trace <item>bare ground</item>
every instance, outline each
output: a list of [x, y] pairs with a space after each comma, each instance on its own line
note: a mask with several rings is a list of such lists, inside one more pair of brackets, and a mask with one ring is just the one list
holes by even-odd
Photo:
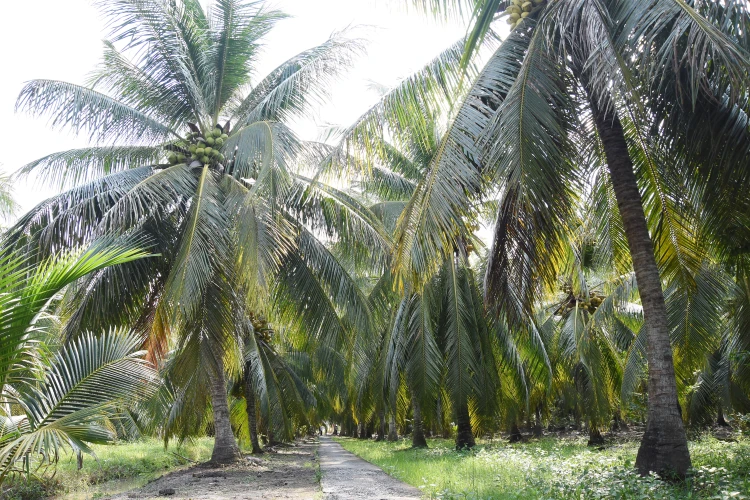
[[333, 441], [330, 437], [324, 436], [321, 440], [319, 452], [322, 476], [321, 485], [325, 500], [418, 500], [422, 496], [420, 490], [386, 474], [383, 470], [345, 450], [341, 445]]
[[204, 500], [255, 499], [285, 499], [306, 500], [320, 497], [320, 488], [317, 476], [318, 467], [316, 454], [318, 443], [312, 440], [306, 440], [289, 447], [279, 448], [276, 453], [261, 454], [259, 462], [252, 458], [226, 467], [215, 467], [200, 465], [168, 474], [138, 489], [110, 497], [113, 500], [140, 499], [181, 499]]

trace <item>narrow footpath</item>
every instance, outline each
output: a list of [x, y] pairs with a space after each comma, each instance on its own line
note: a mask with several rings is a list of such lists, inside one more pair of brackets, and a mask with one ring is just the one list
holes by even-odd
[[421, 491], [390, 476], [378, 467], [366, 461], [347, 451], [340, 445], [327, 436], [321, 436], [319, 450], [320, 467], [322, 475], [321, 485], [324, 498], [328, 500], [357, 500], [361, 499], [384, 500], [418, 500], [421, 496]]

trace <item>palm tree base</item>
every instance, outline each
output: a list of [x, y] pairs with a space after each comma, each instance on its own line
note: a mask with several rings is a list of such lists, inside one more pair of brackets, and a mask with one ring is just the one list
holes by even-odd
[[211, 459], [209, 462], [210, 465], [223, 465], [235, 463], [242, 459], [242, 455], [239, 449], [235, 446], [233, 447], [215, 447], [213, 451]]
[[690, 459], [683, 427], [680, 420], [677, 425], [669, 425], [669, 421], [656, 423], [650, 418], [638, 451], [635, 465], [641, 475], [647, 475], [651, 472], [656, 472], [666, 479], [684, 479], [688, 470], [692, 465]]
[[589, 440], [586, 446], [592, 447], [596, 447], [604, 445], [605, 441], [603, 437], [598, 429], [592, 428], [589, 433]]

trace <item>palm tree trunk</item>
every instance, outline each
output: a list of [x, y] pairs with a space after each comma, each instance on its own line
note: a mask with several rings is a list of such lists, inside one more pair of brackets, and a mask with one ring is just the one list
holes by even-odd
[[691, 465], [687, 442], [679, 405], [663, 290], [639, 190], [622, 125], [615, 113], [608, 113], [599, 106], [584, 77], [581, 80], [587, 92], [595, 122], [606, 157], [611, 179], [635, 271], [647, 331], [648, 389], [648, 408], [647, 427], [641, 442], [636, 461], [636, 466], [641, 474], [668, 472], [683, 477]]
[[232, 431], [228, 405], [225, 379], [222, 362], [209, 376], [209, 388], [211, 397], [215, 439], [211, 462], [216, 463], [231, 463], [241, 458], [241, 454]]
[[541, 438], [543, 435], [542, 420], [541, 409], [541, 405], [537, 405], [535, 412], [534, 418], [534, 422], [532, 430], [532, 435], [536, 438]]
[[511, 443], [515, 443], [523, 441], [523, 437], [519, 428], [516, 422], [514, 421], [512, 425], [510, 430], [509, 441]]
[[389, 414], [389, 429], [388, 436], [387, 440], [390, 442], [394, 442], [398, 440], [397, 426], [396, 424], [395, 411], [391, 411]]
[[244, 379], [244, 383], [246, 406], [246, 411], [248, 419], [248, 426], [252, 449], [252, 454], [261, 454], [263, 451], [259, 443], [258, 438], [256, 414], [256, 400], [252, 377], [251, 374], [251, 366], [249, 362], [245, 364]]
[[382, 408], [378, 413], [379, 420], [379, 424], [376, 441], [381, 441], [385, 440], [386, 427], [385, 420], [385, 414]]
[[420, 405], [416, 397], [412, 397], [413, 416], [412, 445], [413, 448], [426, 448], [427, 446], [423, 428], [421, 409]]
[[457, 404], [456, 413], [457, 432], [455, 441], [457, 450], [469, 449], [475, 446], [475, 442], [468, 409], [468, 404], [465, 400]]

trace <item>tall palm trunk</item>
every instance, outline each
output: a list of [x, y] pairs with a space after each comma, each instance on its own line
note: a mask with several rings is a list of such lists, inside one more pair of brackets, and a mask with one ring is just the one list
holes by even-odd
[[252, 449], [252, 454], [261, 454], [263, 451], [259, 444], [257, 428], [256, 409], [256, 400], [253, 382], [251, 373], [251, 366], [250, 362], [245, 363], [244, 378], [244, 385], [246, 405], [246, 410], [248, 421], [248, 426]]
[[456, 412], [456, 423], [457, 427], [456, 442], [456, 450], [469, 449], [475, 446], [475, 442], [468, 409], [468, 403], [464, 400], [457, 405]]
[[394, 442], [398, 440], [397, 426], [396, 424], [395, 411], [391, 411], [389, 414], [389, 427], [388, 436], [387, 440], [390, 442]]
[[412, 447], [417, 448], [426, 448], [427, 444], [424, 433], [422, 417], [420, 404], [416, 397], [412, 397], [413, 417], [412, 442]]
[[606, 157], [611, 180], [629, 247], [640, 295], [647, 332], [648, 388], [648, 408], [647, 427], [637, 455], [636, 466], [641, 474], [647, 474], [651, 471], [671, 473], [684, 476], [691, 464], [677, 393], [672, 351], [667, 323], [666, 307], [659, 273], [647, 225], [641, 198], [622, 125], [614, 112], [608, 113], [598, 104], [585, 79], [581, 78], [587, 92], [595, 122]]
[[223, 367], [223, 363], [219, 360], [219, 366], [209, 374], [209, 388], [211, 397], [214, 426], [215, 439], [211, 462], [218, 463], [227, 463], [234, 462], [242, 457], [231, 427], [229, 407], [228, 407], [225, 377]]

